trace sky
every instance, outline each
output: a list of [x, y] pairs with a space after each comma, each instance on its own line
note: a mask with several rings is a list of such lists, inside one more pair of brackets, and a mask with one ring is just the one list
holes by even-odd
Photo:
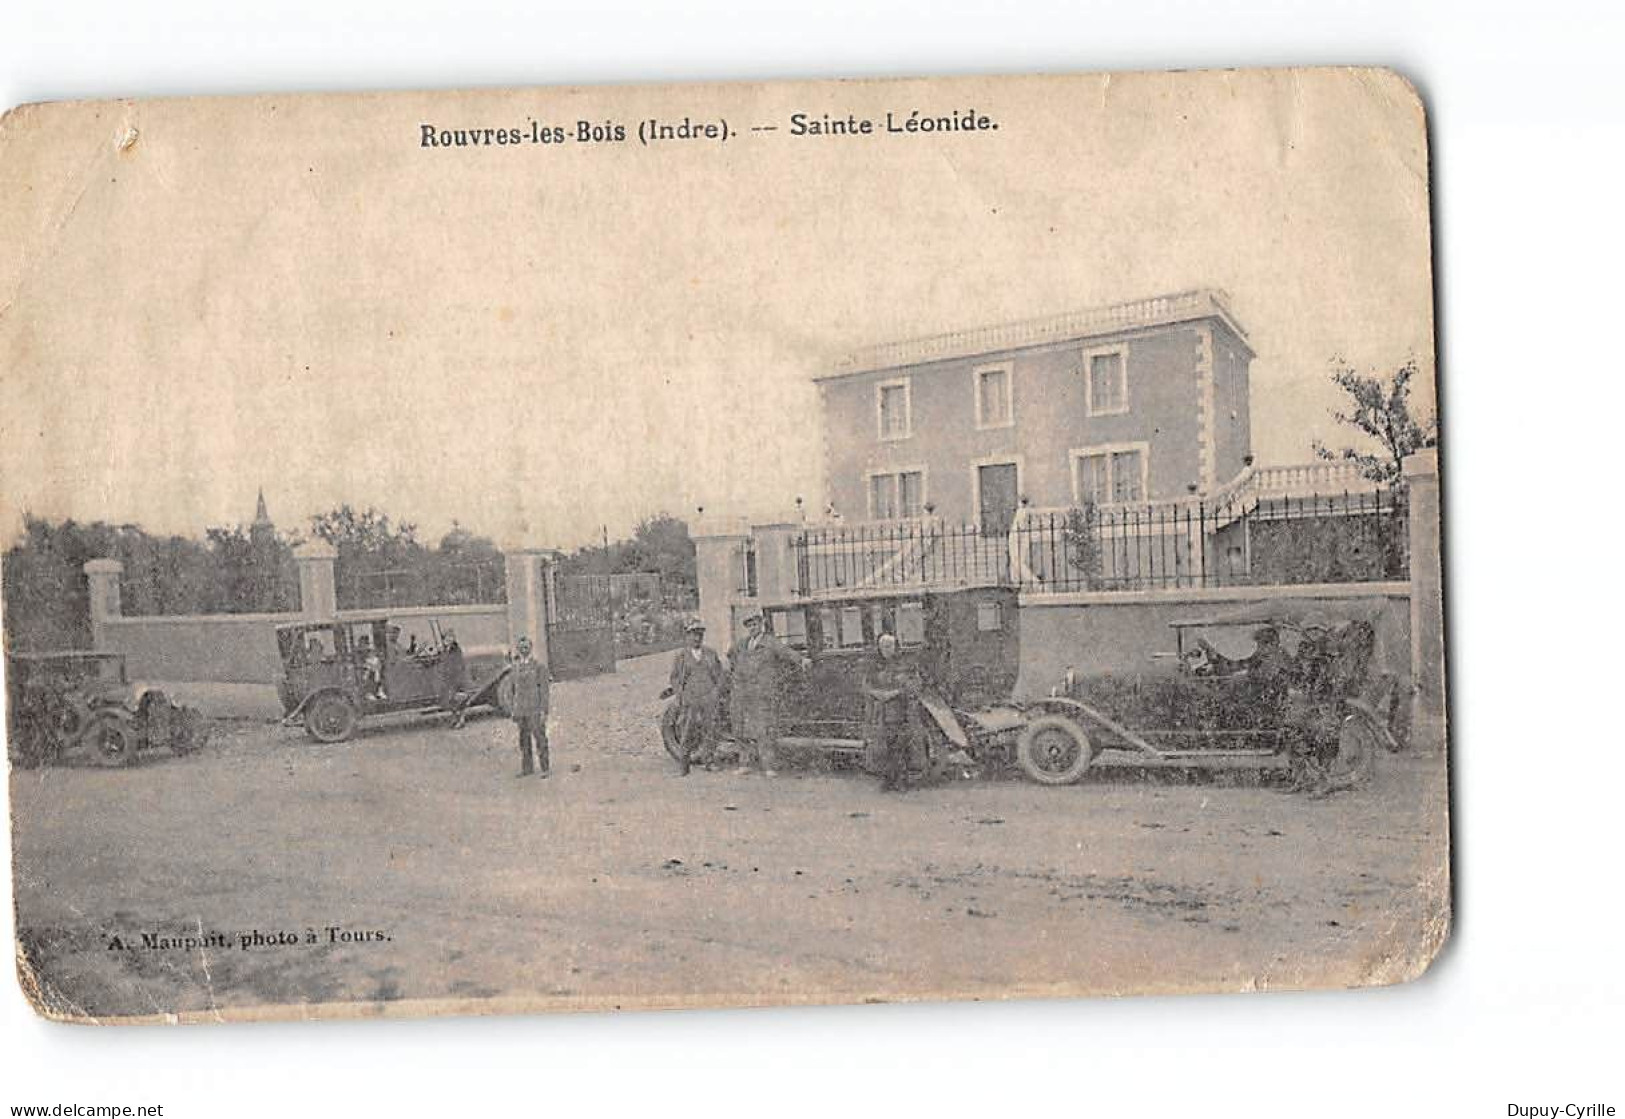
[[[1420, 107], [1407, 85], [1384, 71], [1324, 70], [925, 81], [590, 87], [523, 91], [82, 103], [15, 110], [0, 127], [0, 530], [16, 533], [23, 514], [140, 523], [151, 531], [190, 533], [251, 518], [258, 489], [285, 530], [340, 502], [376, 506], [436, 537], [455, 521], [505, 542], [573, 548], [655, 512], [766, 516], [820, 501], [821, 437], [810, 379], [853, 347], [1202, 287], [1223, 288], [1259, 356], [1252, 367], [1254, 449], [1263, 464], [1307, 461], [1312, 440], [1346, 441], [1327, 413], [1339, 400], [1327, 377], [1334, 359], [1375, 371], [1421, 362], [1420, 409], [1432, 409], [1433, 328], [1426, 142]], [[579, 120], [628, 129], [627, 141], [425, 148], [421, 128], [574, 129]], [[886, 134], [884, 118], [969, 110], [998, 123], [996, 131]], [[730, 139], [638, 143], [640, 120], [728, 122]], [[792, 136], [796, 113], [873, 119], [873, 135]]]

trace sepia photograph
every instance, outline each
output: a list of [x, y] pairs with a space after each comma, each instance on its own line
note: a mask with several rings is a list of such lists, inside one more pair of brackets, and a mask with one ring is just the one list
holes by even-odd
[[1313, 69], [76, 102], [14, 108], [0, 130], [6, 312], [1, 319], [6, 720], [19, 977], [37, 1013], [70, 1023], [177, 1022], [1350, 988], [1419, 977], [1449, 937], [1453, 916], [1427, 120], [1416, 90], [1387, 69]]

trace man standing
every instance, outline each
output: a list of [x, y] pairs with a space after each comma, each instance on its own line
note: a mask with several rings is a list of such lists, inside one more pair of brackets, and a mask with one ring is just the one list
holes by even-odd
[[710, 766], [714, 760], [716, 723], [725, 672], [720, 657], [704, 643], [705, 626], [695, 618], [684, 626], [689, 645], [675, 654], [668, 685], [660, 697], [675, 699], [662, 715], [662, 732], [679, 761], [681, 775], [687, 776], [694, 761]]
[[775, 743], [778, 733], [780, 696], [780, 674], [785, 666], [798, 664], [804, 669], [812, 666], [809, 659], [799, 658], [772, 634], [764, 632], [763, 617], [759, 611], [753, 611], [744, 618], [746, 636], [735, 644], [729, 654], [729, 667], [732, 674], [732, 699], [734, 730], [740, 741], [740, 766], [735, 772], [741, 775], [749, 773], [753, 763], [761, 766], [764, 776], [775, 777]]
[[[547, 667], [534, 659], [532, 645], [528, 636], [521, 636], [517, 641], [515, 658], [504, 671], [504, 678], [500, 686], [506, 707], [517, 726], [522, 768], [517, 776], [524, 777], [536, 772], [545, 779], [550, 773], [550, 758], [546, 724], [550, 701], [550, 681]], [[533, 762], [533, 743], [539, 768]]]

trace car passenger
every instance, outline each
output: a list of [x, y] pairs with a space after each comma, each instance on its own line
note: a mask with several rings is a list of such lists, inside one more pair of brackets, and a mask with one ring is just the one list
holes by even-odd
[[387, 699], [383, 678], [383, 661], [377, 650], [373, 648], [370, 637], [363, 635], [358, 640], [358, 649], [369, 696], [374, 699], [381, 700]]

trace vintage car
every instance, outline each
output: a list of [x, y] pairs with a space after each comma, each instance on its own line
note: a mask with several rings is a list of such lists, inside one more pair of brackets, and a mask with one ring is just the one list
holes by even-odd
[[1376, 610], [1356, 603], [1336, 606], [1272, 604], [1172, 622], [1175, 649], [1151, 654], [1173, 667], [1126, 676], [1099, 675], [1081, 678], [1070, 672], [1044, 705], [1046, 718], [1032, 722], [1025, 733], [1038, 739], [1032, 756], [1055, 783], [1076, 779], [1096, 759], [1145, 765], [1286, 768], [1290, 754], [1317, 758], [1331, 780], [1357, 782], [1367, 778], [1379, 747], [1392, 752], [1400, 749], [1397, 679], [1375, 670]]
[[946, 758], [961, 757], [972, 741], [964, 726], [972, 711], [1009, 704], [1018, 673], [1019, 623], [1015, 590], [1001, 586], [943, 590], [874, 590], [766, 606], [763, 610], [769, 631], [812, 662], [810, 668], [783, 674], [781, 750], [792, 754], [815, 752], [849, 765], [873, 763], [876, 744], [868, 740], [863, 680], [882, 633], [897, 637], [901, 665], [919, 681], [920, 724], [924, 735], [910, 767], [917, 773], [943, 767]]
[[[352, 737], [361, 718], [401, 713], [451, 713], [459, 716], [471, 708], [498, 704], [495, 685], [507, 660], [503, 648], [463, 648], [452, 631], [441, 626], [438, 619], [411, 618], [412, 635], [402, 644], [407, 620], [377, 613], [331, 621], [302, 622], [279, 625], [276, 632], [283, 673], [278, 687], [287, 725], [302, 725], [309, 737], [322, 742], [338, 742]], [[419, 642], [418, 629], [426, 630]]]
[[129, 682], [124, 655], [116, 652], [59, 651], [9, 654], [8, 661], [9, 752], [14, 763], [26, 767], [80, 759], [111, 766], [131, 765], [142, 751], [165, 748], [178, 755], [196, 748], [206, 737], [202, 718], [193, 708], [175, 706], [161, 689], [148, 684]]
[[897, 636], [900, 659], [920, 677], [925, 690], [952, 707], [975, 708], [1010, 699], [1018, 671], [1018, 617], [1014, 590], [992, 587], [958, 590], [871, 594], [765, 608], [767, 626], [778, 638], [813, 661], [810, 670], [786, 675], [784, 700], [791, 745], [797, 737], [848, 737], [864, 720], [863, 676], [881, 633]]
[[[942, 768], [943, 759], [970, 759], [983, 775], [1014, 766], [1035, 782], [1057, 786], [1079, 781], [1094, 763], [1201, 768], [1285, 768], [1292, 726], [1326, 727], [1343, 770], [1368, 769], [1376, 747], [1399, 748], [1389, 724], [1395, 681], [1371, 673], [1375, 614], [1354, 606], [1329, 619], [1317, 610], [1267, 606], [1172, 623], [1174, 650], [1149, 650], [1144, 674], [1080, 678], [1071, 672], [1046, 695], [1014, 697], [1021, 644], [1015, 591], [998, 587], [846, 595], [765, 607], [764, 613], [774, 634], [812, 661], [811, 669], [785, 673], [783, 750], [814, 750], [856, 762], [874, 755], [865, 724], [864, 673], [882, 632], [897, 636], [902, 661], [916, 676], [923, 741], [914, 769]], [[1314, 695], [1312, 709], [1295, 722], [1286, 709], [1290, 698], [1303, 711], [1309, 689], [1278, 680], [1261, 700], [1259, 672], [1248, 672], [1256, 635], [1267, 627], [1285, 635], [1289, 656], [1297, 657], [1307, 634], [1315, 634], [1329, 684]]]

